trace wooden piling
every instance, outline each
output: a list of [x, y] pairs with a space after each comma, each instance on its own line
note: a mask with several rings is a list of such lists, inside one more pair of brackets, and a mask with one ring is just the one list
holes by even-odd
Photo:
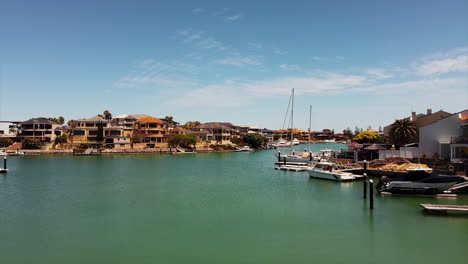
[[373, 180], [369, 180], [369, 205], [370, 209], [374, 209], [374, 197], [373, 192], [374, 194], [373, 189]]
[[366, 199], [367, 197], [367, 175], [365, 172], [363, 175], [363, 199]]

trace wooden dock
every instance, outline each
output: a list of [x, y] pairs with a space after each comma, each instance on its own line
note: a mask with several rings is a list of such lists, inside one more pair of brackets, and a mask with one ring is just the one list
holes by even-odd
[[307, 167], [305, 166], [286, 165], [282, 165], [284, 166], [275, 166], [275, 169], [278, 170], [294, 171], [297, 172], [302, 171], [306, 171], [307, 169]]
[[468, 213], [468, 206], [454, 205], [443, 205], [425, 204], [420, 204], [420, 206], [424, 208], [424, 209], [427, 213], [438, 214], [446, 214], [450, 211], [451, 212], [457, 212]]
[[393, 194], [389, 192], [380, 192], [380, 195], [383, 196], [410, 196], [423, 197], [442, 198], [457, 198], [457, 194], [449, 193], [445, 193], [432, 195], [426, 194]]
[[308, 164], [309, 163], [297, 162], [276, 162], [273, 164], [281, 166], [287, 165], [298, 166], [307, 166]]

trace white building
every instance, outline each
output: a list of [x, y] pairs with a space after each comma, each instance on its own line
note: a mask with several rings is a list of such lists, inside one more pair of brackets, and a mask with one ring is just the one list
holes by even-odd
[[14, 137], [16, 134], [17, 133], [10, 130], [14, 129], [16, 132], [17, 128], [17, 124], [20, 122], [3, 121], [0, 121], [0, 136]]
[[438, 156], [443, 159], [449, 159], [453, 162], [457, 162], [468, 159], [468, 110], [463, 111], [441, 119], [420, 128], [419, 131], [419, 150], [421, 154], [430, 157]]

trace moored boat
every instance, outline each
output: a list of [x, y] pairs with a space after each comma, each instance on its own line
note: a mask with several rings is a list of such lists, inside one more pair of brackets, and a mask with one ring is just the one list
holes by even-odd
[[357, 176], [353, 174], [348, 172], [344, 172], [340, 170], [336, 170], [335, 168], [335, 164], [331, 162], [325, 162], [321, 161], [321, 162], [316, 163], [314, 167], [312, 169], [308, 170], [307, 171], [310, 177], [330, 180], [339, 181], [349, 181], [354, 180], [358, 177]]
[[254, 150], [252, 149], [248, 146], [245, 146], [239, 149], [234, 150], [234, 152], [249, 152]]
[[451, 175], [443, 175], [435, 174], [429, 169], [422, 168], [420, 169], [412, 169], [395, 177], [382, 176], [379, 181], [376, 187], [377, 191], [381, 192], [385, 192], [405, 194], [435, 194], [442, 193], [448, 190], [454, 185], [466, 181], [463, 177]]

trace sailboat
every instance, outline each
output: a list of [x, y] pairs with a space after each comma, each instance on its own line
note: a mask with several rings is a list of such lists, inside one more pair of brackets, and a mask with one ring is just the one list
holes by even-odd
[[[293, 148], [294, 144], [292, 144], [292, 140], [290, 144], [289, 143], [290, 149], [290, 153], [288, 154], [282, 154], [279, 151], [276, 155], [278, 159], [278, 162], [300, 163], [306, 163], [306, 164], [314, 162], [315, 160], [312, 154], [312, 152], [310, 152], [310, 144], [309, 147], [309, 152], [298, 152]], [[293, 120], [294, 114], [294, 88], [292, 89], [291, 100], [291, 133], [290, 138], [294, 140], [294, 122], [293, 124], [294, 118]], [[310, 109], [310, 116], [311, 114], [312, 106]], [[309, 130], [310, 132], [310, 127]]]

